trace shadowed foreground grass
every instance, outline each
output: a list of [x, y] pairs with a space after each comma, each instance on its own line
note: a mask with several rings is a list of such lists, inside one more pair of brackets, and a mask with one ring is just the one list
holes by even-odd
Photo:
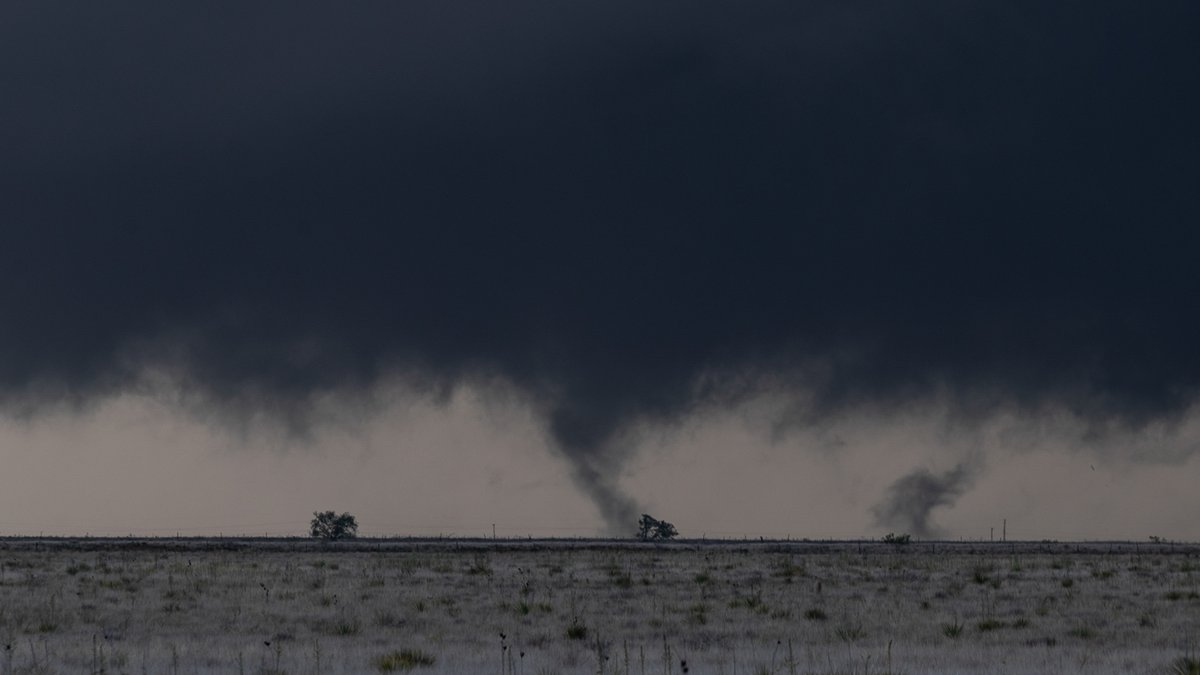
[[0, 673], [441, 673], [715, 673], [727, 674], [955, 673], [1192, 673], [1200, 642], [1200, 560], [1192, 550], [1171, 553], [1031, 552], [996, 547], [968, 553], [912, 547], [835, 548], [737, 545], [462, 547], [449, 545], [373, 551], [368, 547], [286, 550], [250, 546], [235, 550], [141, 545], [97, 550], [0, 545]]

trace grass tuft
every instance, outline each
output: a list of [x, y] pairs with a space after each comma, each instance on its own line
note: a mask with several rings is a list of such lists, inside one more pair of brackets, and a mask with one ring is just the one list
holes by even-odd
[[977, 584], [981, 585], [985, 584], [989, 581], [991, 568], [984, 566], [976, 566], [972, 573], [972, 581]]
[[372, 663], [379, 671], [385, 673], [403, 670], [409, 670], [421, 666], [432, 666], [435, 662], [435, 657], [419, 650], [409, 649], [404, 649], [391, 652], [375, 658]]
[[583, 640], [587, 638], [588, 632], [587, 626], [585, 625], [576, 617], [571, 622], [566, 629], [565, 634], [568, 639], [575, 640]]
[[990, 618], [979, 621], [976, 625], [977, 630], [981, 632], [989, 632], [1007, 627], [1007, 624], [1002, 621], [991, 618]]
[[1096, 637], [1096, 632], [1089, 627], [1085, 626], [1072, 629], [1068, 632], [1069, 635], [1083, 640], [1090, 640]]
[[1200, 675], [1200, 658], [1186, 656], [1176, 659], [1170, 666], [1168, 672], [1171, 675]]
[[846, 642], [853, 642], [865, 637], [866, 633], [861, 624], [856, 624], [852, 625], [846, 625], [835, 629], [835, 634], [839, 640]]
[[804, 612], [804, 619], [812, 621], [825, 621], [829, 618], [824, 610], [820, 608], [810, 608]]

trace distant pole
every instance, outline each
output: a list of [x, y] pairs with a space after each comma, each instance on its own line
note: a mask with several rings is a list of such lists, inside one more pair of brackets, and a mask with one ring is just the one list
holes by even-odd
[[492, 524], [493, 534], [493, 540], [496, 540], [496, 527], [495, 523]]
[[989, 541], [994, 541], [994, 526], [989, 528]]
[[1006, 528], [1007, 520], [1005, 519], [1003, 520], [1002, 541], [1006, 541]]

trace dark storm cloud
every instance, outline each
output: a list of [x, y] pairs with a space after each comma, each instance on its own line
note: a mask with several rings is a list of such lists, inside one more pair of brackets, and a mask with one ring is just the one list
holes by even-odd
[[970, 486], [972, 475], [967, 466], [962, 464], [938, 476], [927, 469], [919, 468], [898, 479], [890, 485], [883, 500], [871, 509], [878, 525], [895, 528], [904, 533], [923, 538], [938, 536], [941, 532], [932, 521], [932, 513], [935, 508], [951, 506]]
[[785, 380], [820, 363], [821, 378], [792, 378], [814, 396], [817, 416], [868, 403], [894, 406], [937, 390], [950, 392], [966, 413], [1059, 406], [1090, 419], [1134, 425], [1175, 414], [1194, 398], [1200, 375], [1198, 294], [1200, 111], [1200, 9], [1195, 3], [875, 2], [521, 2], [223, 3], [208, 4], [13, 2], [0, 9], [0, 389], [12, 410], [50, 400], [86, 400], [135, 386], [147, 368], [161, 369], [214, 403], [295, 411], [315, 393], [366, 388], [391, 372], [405, 372], [439, 388], [474, 377], [501, 377], [532, 400], [588, 490], [615, 519], [635, 511], [611, 478], [622, 457], [618, 435], [633, 423], [669, 421], [701, 399], [724, 404], [753, 389], [758, 375]]

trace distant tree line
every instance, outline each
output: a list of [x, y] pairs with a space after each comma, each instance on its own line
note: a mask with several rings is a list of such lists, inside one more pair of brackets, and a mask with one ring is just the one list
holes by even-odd
[[[331, 511], [314, 512], [310, 525], [310, 537], [327, 541], [336, 541], [356, 538], [358, 529], [358, 523], [352, 514], [344, 512], [340, 514]], [[648, 514], [642, 514], [638, 523], [637, 538], [642, 541], [665, 541], [673, 539], [679, 535], [675, 526], [669, 522], [657, 519]]]

